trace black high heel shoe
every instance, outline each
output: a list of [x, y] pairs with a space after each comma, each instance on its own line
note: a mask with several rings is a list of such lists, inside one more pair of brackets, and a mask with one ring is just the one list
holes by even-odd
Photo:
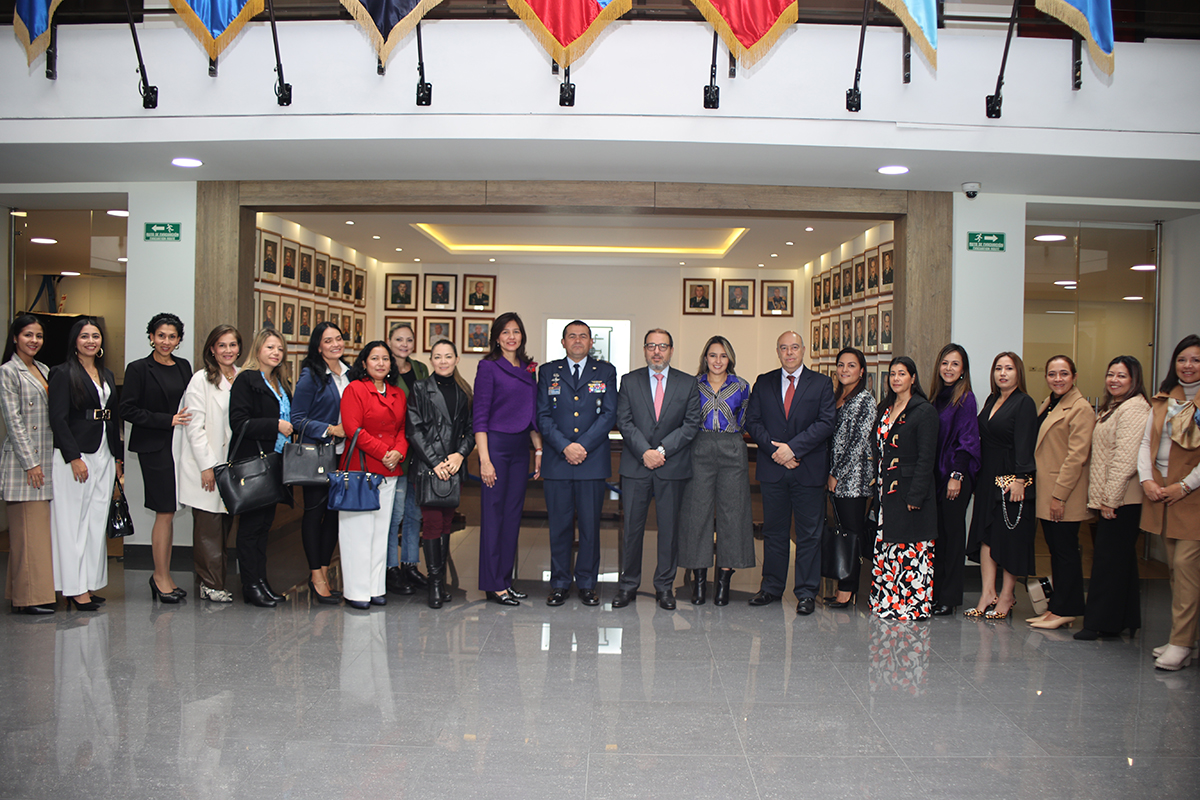
[[106, 598], [105, 598], [94, 593], [90, 594], [92, 602], [95, 602], [102, 605], [106, 603]]
[[68, 610], [73, 604], [76, 610], [85, 611], [95, 611], [100, 609], [101, 603], [95, 601], [83, 602], [78, 601], [78, 599], [73, 597], [66, 597]]
[[36, 616], [43, 615], [51, 615], [55, 613], [55, 609], [46, 607], [41, 605], [17, 606], [13, 605], [11, 611], [15, 614], [32, 615]]
[[152, 599], [167, 604], [178, 604], [182, 598], [173, 592], [163, 593], [157, 586], [152, 575], [149, 579], [149, 584], [152, 594]]
[[489, 591], [485, 593], [487, 600], [493, 602], [506, 606], [519, 606], [521, 601], [511, 593], [499, 594], [495, 592]]
[[846, 608], [855, 605], [856, 601], [856, 593], [852, 593], [849, 600], [840, 602], [836, 600], [836, 594], [833, 599], [834, 600], [825, 603], [827, 608], [836, 609]]
[[265, 579], [257, 583], [264, 594], [277, 603], [286, 600], [286, 596], [275, 592], [269, 585]]
[[957, 607], [942, 603], [938, 603], [933, 606], [931, 612], [932, 616], [954, 616]]
[[321, 595], [316, 589], [312, 579], [308, 583], [311, 596], [314, 597], [319, 604], [334, 605], [341, 603], [339, 599], [330, 595]]

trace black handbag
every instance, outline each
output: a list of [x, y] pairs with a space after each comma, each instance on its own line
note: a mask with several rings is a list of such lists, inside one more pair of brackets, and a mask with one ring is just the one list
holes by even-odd
[[336, 444], [332, 442], [312, 444], [289, 441], [284, 446], [282, 456], [282, 483], [287, 486], [324, 486], [328, 484], [330, 474], [337, 470]]
[[119, 479], [116, 482], [116, 490], [111, 501], [107, 523], [107, 537], [111, 539], [120, 538], [134, 534], [134, 527], [126, 497]]
[[[218, 491], [229, 514], [236, 515], [289, 501], [290, 497], [282, 482], [282, 456], [274, 451], [264, 452], [259, 444], [259, 454], [236, 462], [231, 460], [213, 467]], [[249, 422], [243, 424], [235, 444], [230, 450], [230, 454], [238, 452]]]
[[417, 484], [418, 490], [418, 505], [423, 506], [441, 508], [456, 508], [460, 503], [461, 478], [459, 472], [447, 479], [442, 479], [431, 469], [423, 471], [418, 476]]
[[[384, 476], [362, 470], [336, 470], [332, 475], [329, 481], [328, 509], [340, 511], [373, 511], [381, 508], [379, 488]], [[362, 431], [361, 427], [355, 434], [345, 455], [345, 464], [349, 467], [359, 436]], [[359, 453], [359, 465], [363, 465], [362, 453]]]
[[824, 578], [840, 581], [847, 580], [852, 576], [854, 568], [861, 559], [859, 537], [855, 534], [846, 530], [840, 521], [835, 504], [830, 497], [827, 507], [831, 513], [827, 513], [821, 539], [821, 573]]

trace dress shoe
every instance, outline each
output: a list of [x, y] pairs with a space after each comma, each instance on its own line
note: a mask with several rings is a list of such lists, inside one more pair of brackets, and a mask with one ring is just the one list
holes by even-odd
[[1030, 628], [1052, 630], [1064, 627], [1071, 627], [1076, 618], [1072, 616], [1060, 617], [1054, 619], [1045, 619], [1036, 622], [1030, 623]]
[[200, 598], [218, 603], [229, 603], [233, 602], [233, 597], [231, 593], [222, 589], [215, 589], [202, 584], [199, 590]]
[[1193, 658], [1192, 649], [1187, 647], [1172, 645], [1168, 644], [1165, 651], [1155, 660], [1155, 668], [1159, 670], [1177, 671], [1189, 665]]
[[[314, 583], [311, 579], [308, 583], [310, 594], [319, 604], [334, 605], [339, 604], [339, 599], [331, 595], [321, 595], [316, 588]], [[204, 594], [204, 586], [201, 590], [202, 597]]]
[[[149, 584], [152, 594], [152, 599], [168, 604], [178, 604], [181, 598], [173, 592], [162, 592], [157, 586], [152, 575], [149, 579]], [[93, 602], [100, 602], [95, 599], [93, 595]]]
[[761, 590], [748, 600], [750, 606], [764, 606], [781, 600], [781, 596], [769, 593], [764, 590]]
[[73, 604], [76, 610], [89, 611], [93, 611], [98, 610], [102, 605], [98, 602], [93, 600], [86, 602], [80, 602], [76, 597], [66, 597], [67, 605], [69, 610]]
[[806, 616], [812, 614], [815, 609], [815, 599], [811, 597], [808, 597], [799, 599], [797, 607], [797, 614]]
[[854, 605], [856, 600], [856, 595], [852, 592], [849, 599], [845, 601], [837, 601], [835, 596], [833, 600], [825, 602], [825, 607], [833, 609], [840, 609], [849, 607]]
[[586, 606], [596, 606], [600, 604], [600, 598], [598, 592], [594, 589], [579, 589], [579, 596], [582, 603]]
[[286, 596], [276, 592], [271, 588], [265, 579], [264, 579], [258, 583], [260, 587], [266, 595], [277, 603], [286, 600]]
[[243, 587], [243, 599], [245, 603], [259, 607], [276, 607], [276, 601], [266, 594], [260, 583]]
[[407, 576], [400, 566], [386, 568], [385, 582], [386, 590], [394, 594], [401, 595], [410, 595], [414, 594], [416, 590], [413, 584], [408, 581]]
[[47, 608], [41, 605], [31, 605], [27, 606], [12, 606], [13, 613], [28, 615], [51, 615], [55, 613], [54, 608]]
[[957, 607], [942, 603], [936, 603], [931, 610], [931, 614], [934, 616], [954, 616]]
[[636, 600], [636, 591], [623, 590], [618, 590], [611, 603], [612, 608], [623, 608], [629, 605]]
[[418, 563], [403, 563], [400, 568], [403, 574], [407, 584], [418, 589], [428, 589], [428, 578], [419, 571]]
[[528, 598], [528, 594], [520, 591], [510, 586], [507, 589], [507, 593], [511, 596], [519, 600], [523, 600]]
[[1039, 622], [1046, 619], [1050, 614], [1049, 610], [1043, 613], [1034, 617], [1024, 619], [1026, 623], [1030, 623]]
[[668, 591], [656, 592], [656, 599], [661, 609], [668, 610], [675, 610], [677, 606], [675, 598], [672, 590], [666, 590]]
[[369, 610], [371, 606], [371, 601], [360, 601], [345, 599], [344, 602], [347, 607], [358, 610]]
[[692, 570], [692, 576], [693, 588], [691, 601], [692, 605], [702, 605], [706, 603], [707, 589], [707, 569]]
[[[93, 592], [91, 595], [91, 601], [102, 605], [106, 603], [106, 598], [103, 597]], [[178, 587], [170, 594], [175, 594], [180, 597], [185, 597], [187, 593]]]
[[485, 594], [487, 600], [505, 606], [519, 606], [520, 602], [516, 597], [509, 593], [500, 594], [488, 590]]
[[546, 604], [549, 606], [560, 606], [564, 604], [569, 595], [569, 588], [553, 588], [547, 597]]
[[714, 598], [714, 605], [719, 606], [726, 606], [729, 602], [730, 581], [733, 574], [734, 570], [730, 569], [718, 569], [715, 583]]
[[386, 595], [380, 595], [378, 596], [372, 596], [370, 600], [370, 605], [377, 606], [384, 606], [387, 604], [387, 600]]

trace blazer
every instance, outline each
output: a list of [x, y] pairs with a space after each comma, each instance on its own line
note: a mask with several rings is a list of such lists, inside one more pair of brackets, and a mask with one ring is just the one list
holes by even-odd
[[54, 448], [59, 450], [65, 463], [69, 463], [81, 457], [81, 453], [94, 453], [99, 450], [103, 439], [107, 440], [109, 450], [115, 459], [123, 460], [124, 450], [120, 435], [120, 419], [113, 373], [106, 368], [100, 376], [109, 388], [109, 398], [103, 408], [109, 412], [110, 418], [106, 421], [95, 419], [95, 413], [101, 410], [100, 395], [93, 384], [89, 386], [88, 401], [83, 408], [76, 408], [71, 396], [71, 383], [66, 363], [51, 368], [49, 379], [48, 408], [53, 437]]
[[[619, 468], [621, 477], [648, 478], [654, 475], [667, 480], [684, 480], [693, 476], [690, 453], [692, 441], [698, 433], [701, 417], [701, 402], [694, 375], [672, 368], [667, 377], [660, 417], [655, 420], [653, 399], [650, 389], [649, 367], [643, 367], [622, 376], [618, 395], [617, 422], [624, 443]], [[667, 463], [655, 470], [647, 469], [642, 460], [644, 452], [659, 447], [663, 447]]]
[[175, 459], [177, 474], [176, 486], [179, 504], [213, 513], [228, 513], [218, 491], [205, 491], [201, 485], [201, 472], [227, 460], [229, 447], [232, 441], [229, 414], [231, 389], [214, 385], [207, 379], [205, 370], [201, 369], [193, 375], [185, 391], [181, 406], [186, 406], [191, 414], [191, 420], [187, 426], [175, 426]]
[[[327, 443], [334, 438], [326, 434], [327, 427], [337, 425], [341, 417], [341, 395], [327, 367], [322, 375], [314, 375], [310, 368], [305, 367], [301, 371], [292, 399], [290, 417], [296, 432], [300, 433], [300, 441], [310, 443]], [[344, 363], [343, 370], [350, 369]]]
[[913, 394], [905, 408], [889, 429], [888, 435], [881, 447], [878, 434], [874, 438], [877, 458], [882, 459], [881, 470], [882, 480], [879, 488], [883, 517], [883, 541], [891, 543], [930, 541], [937, 537], [936, 471], [939, 419], [936, 409], [922, 397]]
[[258, 454], [260, 448], [264, 453], [274, 452], [279, 432], [280, 410], [278, 400], [259, 370], [241, 370], [235, 379], [230, 391], [229, 418], [232, 442], [236, 443], [241, 429], [245, 425], [246, 433], [239, 449], [226, 457], [231, 461], [244, 459]]
[[[543, 480], [604, 480], [611, 476], [611, 451], [609, 434], [616, 422], [618, 397], [616, 369], [612, 364], [587, 357], [582, 364], [578, 382], [573, 376], [573, 363], [567, 358], [547, 363], [540, 368], [537, 390], [537, 419], [544, 443], [542, 474]], [[569, 464], [563, 454], [566, 447], [577, 442], [587, 450], [587, 458], [577, 466]]]
[[829, 474], [837, 479], [834, 496], [841, 498], [871, 497], [871, 486], [876, 480], [875, 460], [877, 456], [874, 444], [877, 409], [874, 398], [869, 391], [863, 390], [845, 402], [842, 407], [836, 409], [836, 429], [830, 450], [830, 463]]
[[[475, 447], [472, 419], [471, 404], [464, 391], [457, 394], [459, 405], [451, 412], [435, 380], [432, 376], [415, 383], [409, 395], [407, 411], [407, 434], [410, 447], [411, 471], [407, 473], [419, 489], [431, 469], [453, 453], [459, 453], [465, 459]], [[453, 482], [460, 483], [465, 470], [465, 464], [452, 478]]]
[[787, 443], [800, 462], [794, 473], [802, 486], [824, 486], [828, 482], [827, 447], [834, 430], [836, 411], [831, 380], [806, 367], [800, 373], [789, 414], [785, 416], [781, 388], [782, 368], [758, 376], [752, 391], [745, 427], [758, 446], [756, 477], [760, 483], [775, 483], [783, 479], [790, 470], [774, 462], [771, 457], [775, 449], [772, 440]]
[[1140, 395], [1134, 395], [1121, 403], [1116, 409], [1097, 419], [1093, 432], [1088, 488], [1088, 508], [1098, 509], [1103, 505], [1113, 508], [1143, 503], [1144, 495], [1138, 476], [1137, 460], [1150, 410], [1149, 403]]
[[476, 432], [520, 433], [536, 428], [536, 376], [527, 366], [515, 367], [503, 358], [492, 360], [482, 359], [478, 365], [474, 384], [473, 427]]
[[[359, 431], [355, 454], [351, 455], [349, 445], [342, 457], [342, 470], [363, 469], [369, 472], [390, 477], [402, 474], [404, 457], [409, 447], [405, 436], [406, 408], [405, 394], [395, 387], [385, 384], [385, 394], [379, 394], [371, 379], [352, 380], [341, 397], [341, 416], [348, 442]], [[393, 449], [401, 454], [401, 461], [392, 469], [386, 468], [382, 462], [384, 456]]]
[[[49, 421], [47, 391], [19, 357], [15, 356], [0, 366], [0, 405], [7, 434], [0, 456], [0, 494], [8, 502], [46, 501], [52, 499], [51, 466], [48, 460], [53, 447], [53, 436]], [[40, 465], [45, 476], [44, 484], [40, 489], [29, 486], [26, 471]], [[44, 379], [49, 374], [49, 367], [35, 360], [35, 365]]]
[[173, 367], [164, 367], [152, 363], [155, 356], [151, 355], [129, 363], [126, 368], [120, 403], [120, 411], [123, 419], [133, 425], [128, 438], [129, 449], [133, 452], [155, 452], [171, 445], [174, 434], [172, 420], [179, 409], [182, 393], [175, 395], [160, 380], [165, 370], [175, 370], [179, 387], [187, 387], [192, 377], [192, 368], [186, 359], [175, 357]]
[[[1182, 404], [1186, 399], [1182, 387], [1177, 385], [1170, 393], [1157, 392], [1151, 400], [1151, 410], [1140, 448], [1140, 458], [1148, 457], [1152, 475], [1160, 485], [1164, 486], [1184, 480], [1200, 463], [1200, 448], [1188, 451], [1173, 440], [1170, 445], [1167, 475], [1160, 475], [1155, 464], [1166, 421], [1166, 415], [1169, 398]], [[1193, 491], [1168, 508], [1164, 503], [1155, 503], [1144, 497], [1140, 526], [1145, 532], [1160, 534], [1173, 539], [1200, 541], [1200, 491]]]
[[[1095, 418], [1095, 411], [1076, 386], [1071, 388], [1062, 398], [1039, 427], [1035, 447], [1036, 477], [1036, 514], [1039, 519], [1050, 519], [1051, 496], [1065, 503], [1064, 521], [1080, 521], [1090, 519], [1093, 515], [1088, 509], [1089, 462]], [[1039, 416], [1049, 406], [1049, 397], [1038, 408]]]

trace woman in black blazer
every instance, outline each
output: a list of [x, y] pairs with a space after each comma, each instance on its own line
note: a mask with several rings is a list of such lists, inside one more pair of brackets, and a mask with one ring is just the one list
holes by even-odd
[[[281, 452], [293, 429], [290, 419], [290, 384], [285, 363], [286, 345], [276, 329], [266, 328], [259, 332], [251, 346], [248, 359], [232, 385], [229, 410], [232, 440], [238, 448], [228, 456], [231, 461], [245, 459], [263, 452]], [[273, 591], [267, 582], [266, 553], [269, 532], [275, 516], [275, 504], [240, 514], [237, 550], [244, 602], [260, 607], [273, 607], [286, 597]]]
[[177, 508], [176, 474], [172, 448], [174, 427], [187, 425], [192, 417], [180, 403], [191, 377], [192, 370], [189, 361], [174, 355], [184, 338], [184, 324], [177, 315], [159, 312], [147, 324], [147, 334], [153, 349], [151, 355], [127, 364], [120, 405], [121, 417], [132, 424], [128, 442], [130, 451], [137, 453], [144, 487], [144, 507], [156, 513], [151, 536], [154, 571], [149, 580], [152, 597], [166, 603], [178, 603], [187, 593], [175, 583], [170, 574], [174, 514]]
[[48, 412], [57, 457], [52, 458], [52, 534], [55, 588], [63, 593], [69, 608], [73, 603], [78, 610], [96, 610], [105, 600], [92, 592], [107, 583], [107, 555], [106, 532], [108, 511], [116, 480], [122, 474], [123, 447], [121, 443], [114, 376], [104, 365], [103, 332], [97, 319], [86, 317], [77, 321], [69, 331], [67, 360], [51, 370], [48, 385]]

